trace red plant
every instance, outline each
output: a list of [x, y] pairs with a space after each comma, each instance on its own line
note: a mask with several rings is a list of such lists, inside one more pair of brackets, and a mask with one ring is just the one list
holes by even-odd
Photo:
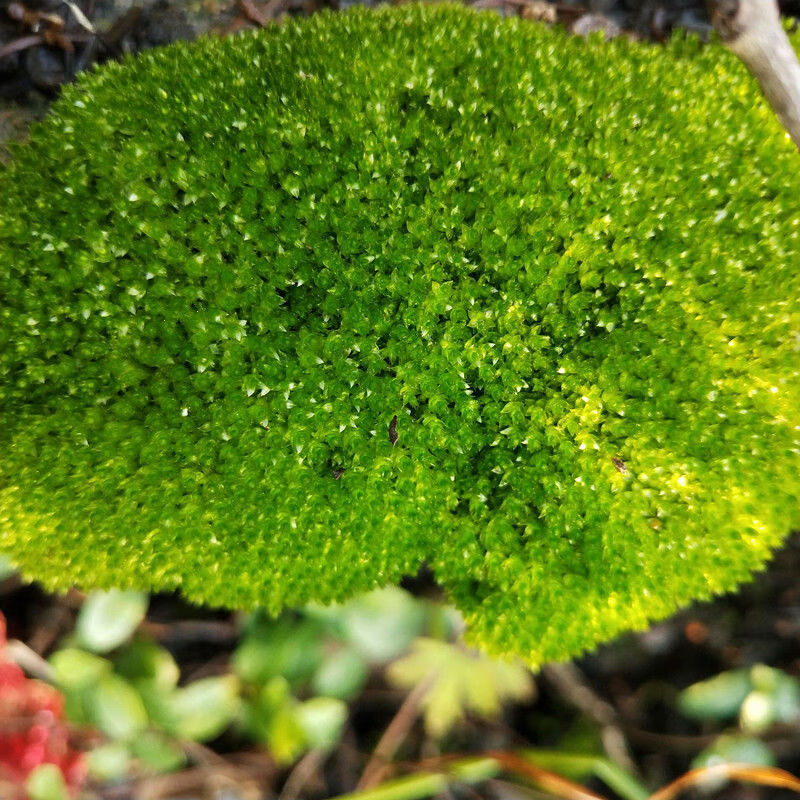
[[55, 688], [36, 680], [28, 679], [18, 665], [8, 659], [6, 651], [6, 625], [4, 617], [0, 613], [0, 778], [22, 786], [30, 773], [41, 764], [53, 764], [59, 768], [69, 789], [75, 793], [86, 778], [86, 764], [83, 754], [71, 747], [69, 730], [63, 719], [63, 697]]

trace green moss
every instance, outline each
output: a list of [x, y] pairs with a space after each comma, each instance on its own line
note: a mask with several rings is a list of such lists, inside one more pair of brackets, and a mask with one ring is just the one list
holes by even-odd
[[720, 48], [677, 39], [665, 48], [569, 38], [558, 31], [452, 7], [405, 7], [316, 17], [257, 34], [179, 45], [99, 70], [71, 86], [0, 178], [0, 549], [47, 586], [178, 588], [195, 601], [274, 610], [315, 600], [327, 603], [400, 578], [427, 562], [467, 617], [471, 639], [496, 652], [519, 654], [533, 663], [560, 659], [747, 579], [800, 518], [800, 268], [800, 172], [798, 158], [742, 68]]

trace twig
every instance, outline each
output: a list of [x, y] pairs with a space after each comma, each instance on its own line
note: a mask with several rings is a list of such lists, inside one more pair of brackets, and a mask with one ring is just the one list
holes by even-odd
[[796, 146], [800, 151], [800, 62], [783, 28], [776, 0], [708, 0], [711, 20], [726, 46], [741, 59], [760, 84], [765, 97]]
[[7, 56], [12, 54], [44, 43], [44, 37], [39, 34], [21, 37], [10, 42], [3, 46], [0, 50], [0, 58]]
[[228, 764], [227, 760], [222, 756], [199, 742], [191, 741], [182, 741], [180, 743], [186, 755], [196, 763], [201, 766], [224, 766]]
[[624, 728], [626, 735], [639, 746], [658, 752], [664, 752], [680, 754], [696, 754], [710, 745], [719, 738], [718, 734], [696, 735], [663, 734], [642, 729], [626, 724]]
[[56, 28], [60, 30], [64, 28], [65, 24], [64, 20], [58, 15], [38, 10], [31, 9], [20, 2], [12, 2], [7, 5], [5, 10], [8, 17], [27, 26], [34, 32], [38, 32], [42, 23], [49, 27]]
[[601, 726], [601, 737], [604, 748], [609, 758], [634, 776], [638, 771], [632, 757], [624, 734], [619, 723], [619, 715], [612, 705], [595, 693], [579, 669], [571, 663], [549, 665], [543, 669], [543, 673], [565, 699], [587, 716]]
[[199, 641], [205, 644], [210, 643], [221, 646], [229, 646], [235, 644], [240, 636], [233, 622], [206, 620], [179, 620], [167, 623], [161, 623], [145, 620], [140, 624], [140, 630], [147, 635], [161, 642], [167, 641], [173, 644]]
[[434, 672], [419, 683], [406, 697], [392, 720], [381, 737], [356, 787], [356, 791], [362, 791], [374, 786], [382, 780], [389, 764], [411, 729], [420, 712], [422, 703], [436, 677]]
[[313, 774], [318, 771], [329, 754], [329, 750], [318, 748], [309, 751], [297, 763], [288, 776], [278, 796], [278, 800], [295, 800], [299, 795], [301, 791]]
[[53, 669], [48, 662], [26, 644], [21, 641], [15, 639], [7, 641], [6, 648], [6, 652], [10, 659], [23, 669], [27, 674], [44, 681], [52, 683], [54, 679], [54, 673]]
[[242, 13], [248, 20], [261, 27], [267, 27], [272, 23], [275, 12], [280, 4], [280, 0], [269, 0], [265, 6], [266, 11], [255, 6], [252, 0], [239, 0], [239, 6]]
[[73, 616], [64, 603], [60, 598], [55, 598], [46, 610], [37, 615], [37, 623], [32, 633], [28, 638], [28, 644], [31, 649], [42, 656], [46, 655], [58, 639], [73, 626]]
[[187, 684], [205, 677], [224, 675], [230, 673], [230, 653], [224, 652], [210, 659], [196, 668], [188, 671], [183, 679]]

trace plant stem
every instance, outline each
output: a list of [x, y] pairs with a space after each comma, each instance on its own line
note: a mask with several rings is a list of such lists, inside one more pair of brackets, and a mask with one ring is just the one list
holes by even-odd
[[420, 800], [444, 792], [454, 780], [472, 784], [494, 777], [500, 772], [501, 768], [498, 762], [492, 758], [466, 758], [448, 765], [447, 772], [423, 772], [385, 782], [376, 787], [360, 792], [340, 796], [335, 800]]

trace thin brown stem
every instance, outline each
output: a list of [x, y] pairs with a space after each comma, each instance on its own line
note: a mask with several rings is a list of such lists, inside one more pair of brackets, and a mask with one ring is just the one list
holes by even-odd
[[595, 692], [579, 669], [571, 663], [549, 665], [543, 669], [544, 676], [552, 683], [564, 698], [601, 727], [601, 739], [605, 750], [609, 758], [630, 773], [636, 774], [637, 770], [621, 727], [617, 710]]
[[379, 741], [357, 785], [357, 791], [362, 791], [378, 784], [383, 778], [390, 762], [408, 734], [419, 715], [423, 701], [435, 678], [433, 674], [422, 681], [408, 694]]
[[692, 770], [651, 795], [650, 800], [672, 800], [687, 789], [722, 780], [733, 780], [785, 789], [800, 794], [800, 780], [784, 770], [743, 764], [719, 764], [713, 766]]

